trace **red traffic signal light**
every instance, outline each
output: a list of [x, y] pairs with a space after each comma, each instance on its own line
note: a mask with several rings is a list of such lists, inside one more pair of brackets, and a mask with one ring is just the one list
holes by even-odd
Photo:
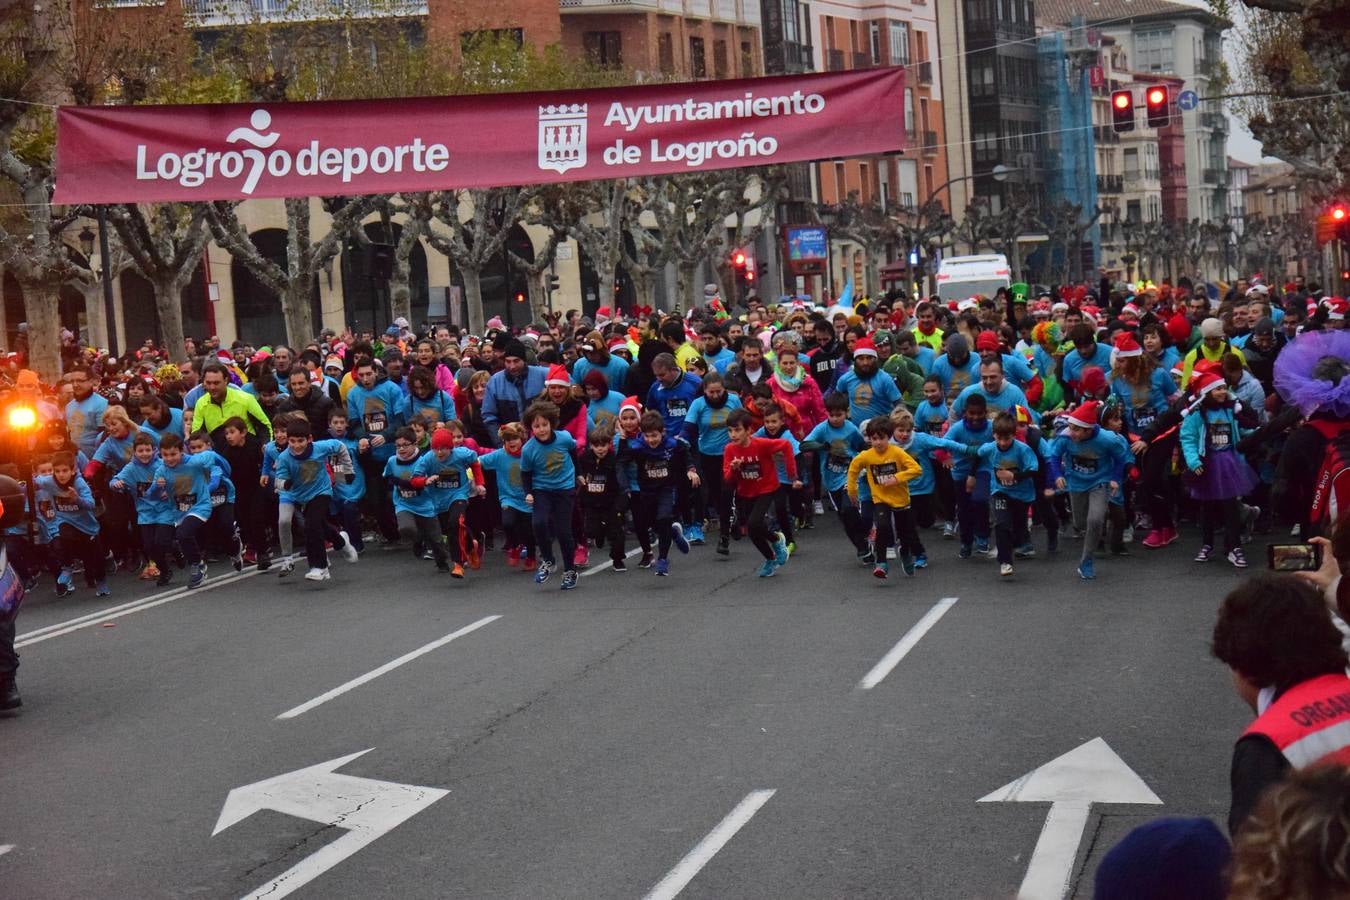
[[1345, 222], [1348, 214], [1345, 206], [1341, 204], [1334, 205], [1329, 213], [1334, 222], [1339, 223]]
[[1135, 127], [1134, 100], [1132, 90], [1120, 90], [1112, 93], [1111, 100], [1113, 130], [1118, 133], [1132, 131]]
[[517, 292], [515, 296], [515, 301], [522, 304], [525, 300], [525, 294], [521, 292]]
[[744, 274], [745, 280], [748, 282], [753, 282], [755, 279], [755, 272], [753, 268], [747, 268]]
[[746, 260], [745, 252], [739, 251], [735, 251], [732, 256], [732, 265], [737, 268], [744, 267]]
[[1154, 128], [1166, 127], [1170, 123], [1169, 100], [1169, 91], [1167, 85], [1153, 85], [1146, 89], [1145, 99], [1147, 126]]

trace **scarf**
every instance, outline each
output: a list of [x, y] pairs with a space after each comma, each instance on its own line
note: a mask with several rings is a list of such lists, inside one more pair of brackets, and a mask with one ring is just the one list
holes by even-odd
[[795, 392], [801, 387], [806, 373], [805, 369], [799, 366], [795, 377], [791, 378], [784, 374], [781, 368], [775, 366], [775, 378], [780, 387], [789, 392]]

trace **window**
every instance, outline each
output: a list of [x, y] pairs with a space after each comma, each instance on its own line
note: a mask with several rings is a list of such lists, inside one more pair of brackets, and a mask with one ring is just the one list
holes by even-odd
[[990, 128], [973, 133], [973, 161], [990, 163], [998, 161], [999, 157], [998, 141], [999, 137], [997, 130]]
[[919, 120], [921, 129], [926, 132], [930, 130], [929, 105], [928, 99], [924, 98], [920, 98], [920, 116]]
[[914, 37], [916, 48], [916, 56], [919, 61], [929, 61], [928, 42], [928, 36], [926, 32], [922, 31], [914, 31]]
[[583, 33], [583, 48], [586, 55], [591, 64], [605, 68], [618, 68], [622, 67], [621, 48], [621, 33], [617, 31], [592, 31]]
[[889, 21], [889, 53], [891, 65], [904, 66], [909, 65], [910, 61], [909, 44], [909, 26], [906, 22]]
[[925, 165], [925, 181], [926, 193], [930, 199], [934, 192], [934, 173], [932, 165]]
[[673, 44], [673, 35], [669, 32], [663, 32], [658, 37], [658, 57], [660, 72], [667, 74], [673, 74], [675, 70]]
[[1125, 177], [1131, 179], [1138, 178], [1140, 173], [1140, 167], [1138, 150], [1134, 148], [1128, 148], [1123, 151], [1123, 171]]
[[906, 88], [904, 96], [904, 118], [906, 131], [912, 135], [915, 130], [915, 112], [913, 90]]
[[740, 42], [741, 76], [750, 76], [758, 74], [757, 68], [755, 64], [752, 42], [747, 41]]
[[696, 37], [689, 37], [689, 54], [690, 74], [696, 78], [703, 78], [707, 76], [707, 71], [704, 39]]
[[871, 185], [871, 169], [868, 163], [864, 162], [859, 162], [860, 186], [860, 198], [864, 203], [869, 202], [873, 199], [873, 193]]
[[1136, 200], [1127, 201], [1126, 217], [1126, 221], [1139, 223], [1142, 219], [1141, 210], [1141, 202]]
[[986, 98], [996, 96], [996, 87], [994, 65], [994, 56], [986, 53], [973, 58], [968, 71], [968, 75], [970, 82], [970, 93], [972, 98]]
[[875, 65], [880, 64], [882, 60], [881, 45], [881, 31], [878, 23], [873, 22], [868, 25], [869, 31], [869, 46], [871, 62]]
[[1134, 65], [1139, 71], [1168, 73], [1173, 72], [1173, 34], [1171, 29], [1138, 30], [1134, 34]]
[[799, 36], [799, 26], [796, 0], [781, 0], [781, 11], [780, 15], [782, 31], [784, 41], [794, 43], [800, 43]]
[[728, 62], [727, 45], [725, 40], [714, 40], [714, 52], [713, 57], [714, 77], [720, 79], [728, 77]]
[[843, 162], [836, 162], [834, 165], [835, 171], [836, 195], [839, 202], [841, 202], [847, 197], [846, 178], [845, 166]]

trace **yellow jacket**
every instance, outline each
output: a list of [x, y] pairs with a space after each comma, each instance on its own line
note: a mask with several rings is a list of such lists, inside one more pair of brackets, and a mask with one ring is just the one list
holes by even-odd
[[847, 480], [847, 488], [850, 498], [856, 500], [858, 492], [857, 484], [859, 475], [865, 472], [867, 477], [873, 500], [894, 508], [906, 508], [911, 504], [907, 482], [921, 476], [921, 465], [901, 448], [892, 444], [880, 453], [869, 447], [855, 456], [850, 465]]

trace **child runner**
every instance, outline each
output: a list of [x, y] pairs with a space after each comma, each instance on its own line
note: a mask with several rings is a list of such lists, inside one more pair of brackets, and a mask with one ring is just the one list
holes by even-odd
[[[993, 423], [994, 441], [978, 448], [979, 470], [988, 476], [995, 524], [995, 535], [1000, 576], [1007, 577], [1013, 574], [1014, 549], [1025, 545], [1028, 541], [1028, 511], [1035, 498], [1034, 477], [1040, 462], [1028, 445], [1016, 439], [1017, 422], [1009, 413], [1000, 413]], [[975, 475], [968, 477], [968, 487], [972, 489]]]
[[[463, 524], [463, 518], [470, 495], [483, 490], [481, 471], [478, 466], [478, 454], [466, 446], [455, 446], [456, 433], [447, 428], [439, 428], [432, 434], [431, 451], [420, 458], [415, 467], [416, 473], [425, 477], [441, 531], [449, 545], [452, 564], [450, 575], [458, 579], [464, 578], [464, 566], [470, 557], [478, 559], [476, 540], [467, 536]], [[477, 478], [471, 477], [471, 470], [478, 470]]]
[[[951, 477], [956, 494], [956, 505], [960, 542], [959, 558], [968, 559], [972, 554], [972, 547], [982, 555], [989, 556], [988, 481], [977, 473], [974, 490], [968, 489], [967, 478], [973, 471], [971, 455], [961, 454], [952, 460]], [[987, 417], [987, 405], [984, 397], [978, 393], [967, 398], [963, 417], [948, 429], [946, 439], [962, 444], [969, 450], [976, 450], [993, 439], [992, 425]]]
[[149, 561], [139, 577], [146, 580], [154, 579], [159, 587], [171, 583], [171, 570], [168, 559], [173, 540], [175, 513], [166, 493], [153, 483], [156, 460], [155, 438], [148, 433], [140, 433], [133, 440], [133, 458], [111, 479], [109, 487], [116, 491], [129, 493], [134, 499], [143, 552]]
[[791, 446], [786, 440], [753, 437], [751, 430], [753, 419], [749, 411], [742, 409], [732, 412], [728, 418], [728, 446], [724, 449], [723, 480], [735, 490], [738, 523], [745, 525], [752, 541], [765, 560], [758, 572], [758, 577], [772, 577], [788, 560], [787, 542], [782, 534], [776, 534], [771, 542], [766, 520], [778, 488], [775, 459], [782, 457], [788, 475], [792, 476], [796, 485], [796, 465]]
[[1220, 374], [1206, 371], [1192, 378], [1191, 388], [1200, 399], [1199, 408], [1182, 420], [1180, 442], [1185, 464], [1189, 474], [1187, 486], [1191, 497], [1199, 502], [1202, 531], [1202, 546], [1194, 561], [1205, 562], [1212, 558], [1216, 530], [1222, 525], [1227, 559], [1236, 568], [1248, 566], [1240, 542], [1243, 517], [1239, 499], [1255, 488], [1258, 482], [1256, 474], [1236, 449], [1237, 442], [1243, 435], [1235, 417], [1234, 406], [1224, 377]]
[[346, 410], [335, 407], [328, 417], [329, 439], [341, 441], [347, 448], [348, 454], [354, 465], [353, 478], [350, 482], [344, 478], [335, 480], [332, 507], [332, 511], [358, 553], [364, 550], [363, 524], [359, 502], [365, 494], [365, 468], [361, 463], [361, 454], [368, 454], [370, 447], [368, 438], [355, 438], [349, 432], [349, 420]]
[[[1098, 424], [1101, 404], [1096, 401], [1086, 401], [1067, 415], [1067, 428], [1052, 441], [1046, 455], [1046, 461], [1056, 489], [1069, 491], [1075, 528], [1084, 529], [1083, 551], [1077, 571], [1082, 580], [1095, 579], [1093, 554], [1101, 537], [1108, 511], [1109, 495], [1119, 490], [1119, 484], [1112, 476], [1128, 460], [1129, 448], [1120, 436], [1102, 430]], [[1053, 490], [1047, 485], [1046, 494], [1052, 494]]]
[[[1135, 459], [1132, 451], [1128, 457], [1113, 474], [1113, 479], [1121, 486], [1119, 490], [1109, 496], [1106, 541], [1112, 555], [1129, 556], [1125, 545], [1128, 540], [1132, 540], [1132, 529], [1127, 527], [1129, 521], [1128, 506], [1132, 501], [1131, 472], [1134, 468]], [[1126, 439], [1128, 444], [1132, 443], [1128, 434], [1123, 433], [1125, 422], [1124, 412], [1118, 404], [1103, 406], [1100, 424], [1103, 429]]]
[[199, 587], [206, 577], [207, 569], [202, 557], [199, 539], [211, 514], [210, 480], [212, 467], [216, 465], [219, 458], [213, 453], [190, 456], [184, 456], [184, 442], [178, 435], [166, 434], [160, 440], [160, 459], [155, 471], [155, 483], [168, 494], [175, 510], [175, 538], [189, 565], [189, 588]]
[[393, 497], [394, 510], [399, 536], [411, 543], [415, 556], [429, 550], [439, 572], [451, 572], [447, 561], [445, 545], [432, 496], [427, 489], [427, 478], [419, 469], [420, 458], [416, 431], [410, 426], [403, 426], [394, 433], [394, 454], [386, 462], [382, 474], [389, 486]]
[[235, 517], [249, 552], [240, 559], [242, 563], [257, 564], [261, 572], [270, 566], [270, 546], [266, 524], [270, 517], [266, 499], [269, 492], [260, 486], [263, 458], [263, 446], [258, 437], [248, 432], [245, 420], [239, 417], [230, 417], [221, 426], [224, 438], [223, 445], [219, 451], [231, 468], [231, 480], [235, 489]]
[[[787, 543], [789, 555], [796, 552], [793, 516], [791, 510], [791, 499], [792, 485], [801, 483], [795, 474], [800, 469], [800, 465], [794, 467], [794, 475], [789, 476], [785, 464], [780, 461], [775, 465], [780, 487], [774, 496], [774, 518]], [[799, 442], [787, 425], [783, 411], [776, 403], [766, 402], [760, 406], [764, 425], [754, 433], [756, 437], [786, 440], [790, 445], [794, 461], [799, 463], [800, 447]]]
[[[274, 440], [264, 445], [260, 484], [263, 488], [274, 487], [277, 513], [275, 517], [278, 543], [282, 560], [278, 577], [286, 577], [294, 571], [293, 522], [296, 512], [296, 505], [288, 492], [276, 488], [272, 483], [272, 474], [276, 459], [288, 449], [288, 428], [291, 423], [307, 421], [301, 413], [278, 415], [272, 422]], [[258, 560], [259, 571], [265, 571], [270, 563], [266, 556]]]
[[57, 596], [65, 596], [75, 591], [72, 581], [72, 566], [77, 559], [82, 562], [87, 585], [96, 589], [97, 597], [109, 596], [110, 591], [105, 580], [105, 554], [98, 540], [99, 525], [93, 514], [95, 502], [88, 484], [77, 474], [75, 455], [67, 450], [52, 455], [52, 475], [34, 478], [36, 507], [56, 550], [61, 567], [56, 586]]
[[694, 520], [703, 521], [710, 500], [716, 509], [719, 526], [719, 536], [716, 551], [721, 556], [728, 556], [732, 529], [731, 516], [732, 494], [722, 483], [722, 457], [728, 439], [727, 423], [730, 413], [742, 405], [739, 397], [727, 391], [722, 376], [713, 371], [703, 378], [703, 394], [690, 405], [684, 424], [684, 438], [697, 449], [697, 460], [701, 473], [701, 485], [695, 496]]
[[309, 423], [296, 421], [290, 424], [288, 431], [288, 451], [278, 457], [275, 467], [278, 489], [287, 491], [303, 514], [306, 554], [310, 568], [304, 578], [313, 581], [330, 580], [325, 542], [330, 542], [351, 563], [358, 562], [358, 553], [345, 532], [338, 529], [329, 521], [328, 512], [331, 503], [333, 479], [354, 480], [353, 463], [343, 442], [335, 440], [313, 441]]
[[681, 553], [687, 554], [690, 546], [684, 535], [682, 525], [676, 519], [680, 473], [684, 472], [690, 486], [697, 488], [701, 480], [689, 457], [688, 446], [683, 440], [667, 436], [664, 416], [650, 409], [641, 417], [640, 426], [642, 436], [620, 444], [619, 455], [621, 459], [635, 462], [640, 499], [634, 510], [642, 521], [637, 527], [654, 526], [658, 540], [654, 574], [664, 576], [669, 574], [668, 554], [672, 542]]
[[[923, 383], [923, 399], [916, 406], [913, 413], [916, 432], [941, 437], [946, 429], [950, 411], [945, 398], [942, 382], [934, 376], [928, 376]], [[958, 537], [955, 519], [955, 490], [951, 479], [945, 476], [935, 479], [932, 495], [936, 501], [934, 523], [941, 525], [943, 539], [951, 539]]]
[[507, 562], [509, 567], [521, 566], [523, 571], [532, 572], [537, 564], [534, 533], [532, 526], [532, 508], [526, 501], [520, 472], [521, 454], [524, 442], [524, 429], [517, 423], [509, 423], [500, 427], [498, 432], [502, 447], [480, 456], [479, 463], [484, 471], [495, 473], [498, 496], [501, 504], [502, 526], [506, 543]]
[[540, 556], [535, 582], [542, 585], [556, 568], [558, 561], [551, 555], [555, 536], [565, 568], [560, 588], [571, 591], [578, 585], [575, 564], [575, 543], [572, 527], [576, 480], [574, 457], [577, 444], [570, 433], [557, 430], [558, 407], [549, 401], [537, 401], [526, 410], [523, 423], [530, 429], [531, 437], [522, 450], [521, 475], [527, 502], [533, 508], [533, 523]]
[[[627, 505], [626, 479], [620, 473], [614, 448], [614, 435], [610, 427], [600, 426], [592, 429], [587, 439], [587, 446], [578, 457], [577, 463], [580, 507], [584, 510], [585, 540], [594, 540], [597, 547], [609, 546], [614, 572], [626, 572], [624, 540], [624, 512]], [[586, 375], [603, 377], [597, 370]]]
[[[230, 556], [235, 571], [242, 571], [243, 565], [242, 557], [243, 547], [234, 513], [236, 495], [233, 483], [227, 472], [232, 472], [227, 461], [217, 455], [220, 462], [212, 467], [209, 482], [212, 510], [203, 534], [209, 546], [225, 548]], [[194, 456], [205, 453], [214, 453], [210, 436], [206, 432], [198, 431], [189, 436], [188, 450]]]
[[[622, 404], [617, 419], [618, 428], [614, 439], [616, 456], [623, 443], [640, 437], [641, 432], [640, 425], [642, 409], [638, 399], [634, 396], [625, 399]], [[633, 529], [642, 553], [639, 563], [639, 568], [649, 568], [653, 565], [655, 556], [652, 550], [650, 529], [642, 526], [642, 516], [633, 510]], [[631, 460], [619, 460], [618, 464], [625, 488], [631, 495], [638, 493], [639, 489], [635, 463]]]
[[847, 486], [851, 502], [858, 503], [858, 478], [865, 475], [871, 495], [876, 533], [874, 544], [876, 559], [873, 575], [881, 579], [887, 578], [889, 567], [885, 552], [899, 540], [899, 557], [903, 572], [911, 577], [915, 570], [914, 552], [918, 542], [907, 484], [922, 474], [922, 467], [904, 450], [892, 443], [894, 427], [888, 416], [869, 418], [862, 431], [870, 446], [853, 458], [848, 471]]
[[822, 486], [830, 498], [846, 535], [855, 548], [859, 560], [865, 560], [871, 552], [868, 544], [869, 528], [848, 498], [846, 487], [849, 467], [855, 455], [868, 445], [860, 430], [848, 419], [849, 399], [844, 394], [832, 393], [825, 400], [826, 420], [815, 427], [801, 444], [802, 449], [815, 451], [818, 459]]
[[[917, 431], [914, 416], [906, 410], [901, 410], [892, 417], [894, 442], [918, 462], [922, 473], [907, 485], [917, 528], [930, 528], [936, 523], [934, 492], [939, 481], [934, 468], [934, 458], [937, 453], [944, 451], [954, 457], [968, 457], [977, 452], [975, 448], [927, 432]], [[920, 537], [914, 550], [915, 568], [926, 568], [929, 562]], [[949, 480], [944, 472], [941, 480]]]

